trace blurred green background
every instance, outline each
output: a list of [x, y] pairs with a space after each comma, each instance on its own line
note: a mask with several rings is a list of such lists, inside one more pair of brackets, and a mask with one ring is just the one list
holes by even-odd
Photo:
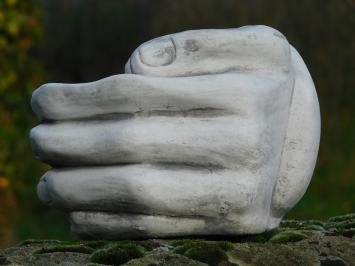
[[355, 211], [355, 157], [354, 153], [355, 143], [355, 4], [353, 0], [301, 0], [295, 1], [273, 0], [183, 0], [176, 1], [161, 0], [41, 0], [0, 0], [0, 246], [7, 246], [26, 238], [49, 238], [70, 239], [69, 228], [64, 214], [44, 207], [37, 198], [35, 190], [38, 179], [49, 167], [36, 161], [32, 154], [28, 138], [29, 129], [37, 123], [29, 105], [31, 93], [36, 87], [45, 82], [86, 82], [123, 72], [123, 67], [131, 52], [141, 43], [155, 37], [188, 29], [237, 27], [248, 24], [265, 24], [279, 29], [298, 50], [303, 57], [314, 79], [319, 97], [322, 117], [322, 134], [320, 151], [316, 168], [310, 187], [301, 202], [289, 213], [288, 218], [310, 218], [323, 219], [329, 216]]

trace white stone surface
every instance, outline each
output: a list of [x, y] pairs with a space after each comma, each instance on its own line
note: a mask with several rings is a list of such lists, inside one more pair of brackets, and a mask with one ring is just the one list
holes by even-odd
[[43, 176], [38, 186], [38, 195], [44, 203], [69, 213], [73, 233], [81, 238], [129, 238], [198, 235], [232, 235], [258, 233], [277, 227], [283, 216], [295, 205], [305, 192], [312, 175], [318, 151], [320, 132], [320, 120], [318, 100], [312, 79], [301, 57], [280, 32], [267, 26], [247, 26], [236, 29], [206, 30], [189, 31], [161, 37], [143, 44], [133, 53], [125, 67], [126, 73], [84, 84], [44, 84], [33, 93], [32, 107], [42, 123], [30, 133], [34, 152], [38, 158], [54, 167]]

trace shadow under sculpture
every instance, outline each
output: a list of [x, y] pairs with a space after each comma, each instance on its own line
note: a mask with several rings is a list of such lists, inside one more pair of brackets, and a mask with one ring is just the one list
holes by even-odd
[[52, 83], [43, 85], [33, 93], [32, 107], [41, 122], [30, 134], [34, 153], [40, 160], [53, 166], [41, 179], [38, 185], [38, 196], [44, 203], [69, 213], [72, 233], [80, 238], [116, 239], [121, 238], [167, 237], [196, 235], [235, 235], [260, 233], [277, 227], [281, 219], [303, 196], [312, 176], [318, 151], [320, 132], [320, 119], [319, 106], [313, 81], [301, 57], [280, 32], [267, 26], [246, 26], [236, 29], [196, 30], [167, 35], [142, 44], [132, 54], [125, 68], [125, 73], [89, 83], [77, 84]]

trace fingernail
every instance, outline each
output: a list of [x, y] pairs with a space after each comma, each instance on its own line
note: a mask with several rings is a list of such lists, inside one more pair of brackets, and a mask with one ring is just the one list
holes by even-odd
[[163, 38], [157, 39], [143, 45], [143, 46], [139, 48], [139, 52], [140, 58], [143, 64], [153, 67], [158, 67], [168, 65], [174, 61], [175, 57], [175, 48], [171, 39], [167, 37]]

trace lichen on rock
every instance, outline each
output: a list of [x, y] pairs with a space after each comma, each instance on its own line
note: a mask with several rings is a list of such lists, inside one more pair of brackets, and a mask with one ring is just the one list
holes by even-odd
[[315, 220], [303, 221], [287, 220], [282, 222], [279, 228], [257, 235], [241, 236], [233, 238], [228, 237], [215, 239], [159, 239], [110, 241], [104, 240], [88, 241], [69, 241], [30, 239], [21, 242], [17, 245], [0, 251], [0, 265], [48, 266], [57, 265], [69, 265], [74, 266], [79, 265], [96, 266], [100, 265], [157, 266], [198, 266], [267, 265], [315, 265], [326, 266], [331, 265], [348, 266], [355, 265], [355, 243], [354, 230], [355, 214], [350, 214], [343, 216], [333, 217], [324, 222]]
[[120, 265], [131, 260], [136, 258], [140, 258], [144, 256], [145, 250], [142, 246], [131, 243], [126, 244], [118, 244], [108, 245], [107, 247], [99, 249], [93, 252], [89, 258], [91, 262], [103, 264], [114, 265]]
[[223, 262], [228, 262], [228, 256], [226, 255], [226, 251], [231, 250], [235, 247], [232, 243], [224, 241], [214, 241], [188, 240], [181, 240], [179, 241], [174, 241], [172, 244], [174, 247], [175, 245], [174, 252], [185, 256], [194, 260], [206, 263], [206, 264], [216, 266]]

